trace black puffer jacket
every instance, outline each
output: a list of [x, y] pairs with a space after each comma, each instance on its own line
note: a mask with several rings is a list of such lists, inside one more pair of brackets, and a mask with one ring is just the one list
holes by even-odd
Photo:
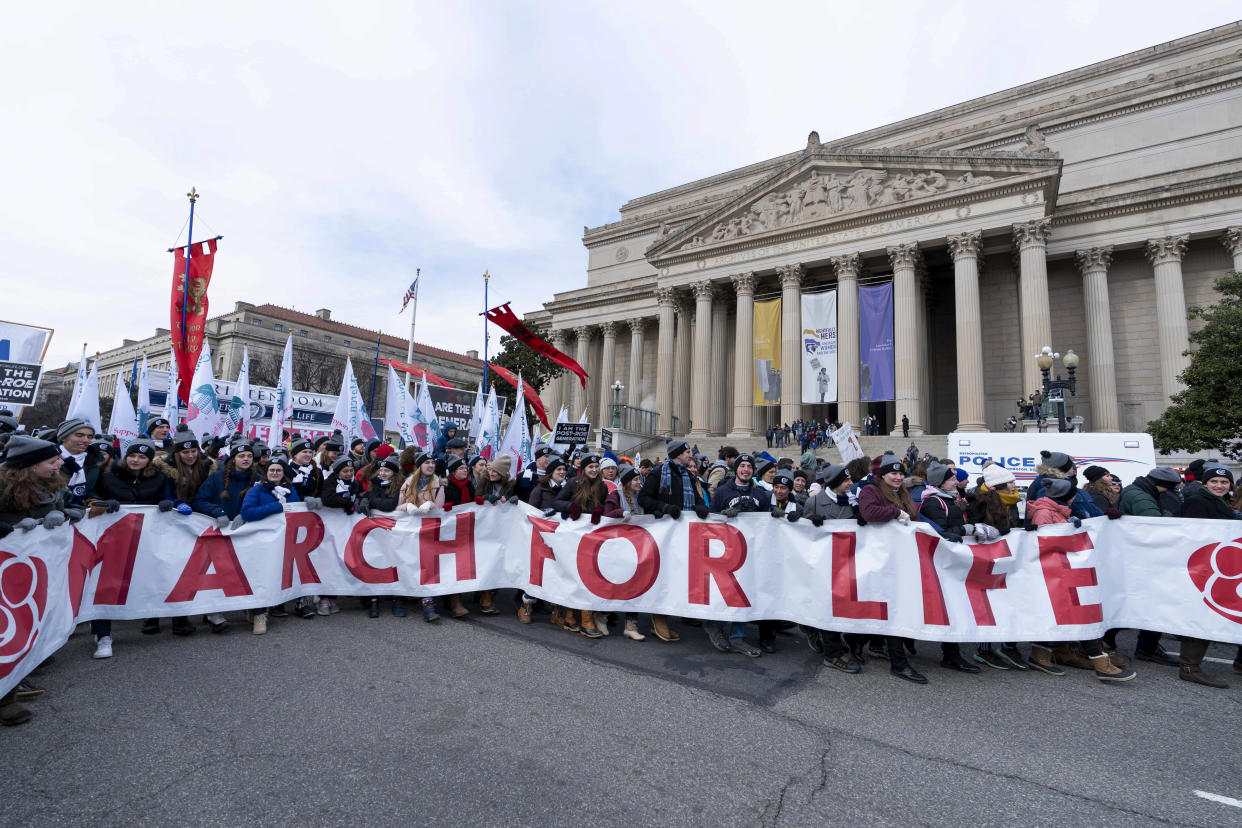
[[157, 505], [165, 498], [167, 479], [161, 472], [153, 470], [151, 474], [145, 474], [150, 467], [136, 474], [120, 461], [109, 470], [103, 473], [95, 487], [95, 497], [100, 500], [115, 500], [122, 504], [135, 505]]
[[1181, 515], [1186, 518], [1219, 519], [1233, 520], [1238, 519], [1234, 511], [1225, 500], [1212, 494], [1204, 485], [1192, 490], [1190, 494], [1185, 497]]

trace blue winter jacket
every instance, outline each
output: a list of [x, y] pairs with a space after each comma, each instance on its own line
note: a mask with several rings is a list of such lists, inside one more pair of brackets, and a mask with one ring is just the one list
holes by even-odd
[[[250, 470], [228, 472], [224, 469], [219, 469], [211, 474], [200, 487], [193, 504], [193, 510], [212, 517], [225, 515], [231, 519], [236, 518], [241, 510], [244, 493], [257, 479], [257, 475], [252, 475]], [[230, 475], [226, 486], [225, 473]], [[228, 497], [222, 497], [227, 490]]]
[[[1073, 515], [1083, 519], [1102, 516], [1104, 512], [1095, 503], [1089, 493], [1081, 489], [1076, 489], [1074, 497], [1068, 505]], [[1027, 501], [1032, 502], [1044, 496], [1045, 475], [1037, 475], [1032, 481], [1027, 490]]]
[[[245, 494], [240, 513], [245, 522], [255, 522], [271, 515], [283, 513], [283, 505], [273, 492], [274, 484], [266, 482], [251, 487]], [[288, 503], [299, 502], [301, 499], [295, 489], [287, 487], [289, 491], [286, 497]]]

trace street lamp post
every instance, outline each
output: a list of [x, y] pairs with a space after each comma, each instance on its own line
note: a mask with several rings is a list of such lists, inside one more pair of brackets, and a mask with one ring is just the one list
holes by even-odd
[[621, 429], [620, 396], [625, 387], [617, 379], [611, 387], [614, 394], [614, 400], [612, 418], [612, 429]]
[[[1055, 352], [1048, 346], [1044, 346], [1035, 358], [1042, 375], [1044, 402], [1043, 413], [1047, 414], [1049, 404], [1053, 401], [1052, 394], [1057, 391], [1056, 404], [1059, 432], [1067, 432], [1071, 430], [1067, 424], [1067, 413], [1064, 392], [1068, 390], [1072, 396], [1076, 396], [1076, 375], [1079, 359], [1072, 349], [1068, 349], [1064, 356]], [[1063, 379], [1058, 375], [1054, 380], [1050, 374], [1056, 359], [1060, 359], [1068, 373], [1068, 379]]]

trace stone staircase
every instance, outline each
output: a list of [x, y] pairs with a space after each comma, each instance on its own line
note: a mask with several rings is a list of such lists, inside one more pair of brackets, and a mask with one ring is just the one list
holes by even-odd
[[[920, 453], [927, 452], [939, 457], [947, 453], [948, 435], [926, 435], [903, 438], [899, 436], [859, 436], [859, 443], [869, 458], [880, 455], [888, 450], [902, 457], [912, 441], [919, 449]], [[747, 439], [718, 437], [699, 438], [681, 437], [692, 446], [697, 445], [699, 450], [713, 460], [722, 445], [736, 446], [739, 452], [757, 454], [765, 450], [775, 458], [788, 457], [797, 460], [801, 454], [800, 448], [792, 444], [784, 448], [768, 448], [766, 438], [761, 436]], [[841, 462], [841, 457], [834, 444], [823, 445], [815, 453], [817, 457], [835, 463]], [[641, 454], [648, 457], [663, 456], [664, 444], [657, 441], [652, 445], [640, 449]]]

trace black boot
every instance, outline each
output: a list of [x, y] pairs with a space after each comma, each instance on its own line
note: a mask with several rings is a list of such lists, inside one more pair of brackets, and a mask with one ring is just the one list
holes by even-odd
[[375, 598], [371, 598], [368, 611], [368, 616], [373, 619], [379, 617], [378, 600]]
[[141, 629], [142, 634], [147, 635], [154, 635], [160, 633], [160, 618], [149, 618], [143, 621]]
[[181, 636], [188, 636], [194, 634], [196, 628], [190, 623], [187, 617], [182, 616], [172, 618], [172, 631], [174, 635]]
[[283, 603], [274, 606], [269, 609], [268, 613], [271, 617], [280, 618], [288, 617], [288, 614]]

